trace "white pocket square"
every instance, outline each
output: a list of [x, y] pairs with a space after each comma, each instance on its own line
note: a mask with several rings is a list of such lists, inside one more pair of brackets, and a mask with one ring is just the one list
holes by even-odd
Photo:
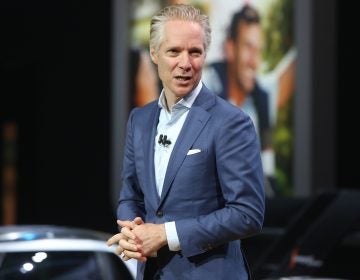
[[188, 155], [196, 154], [197, 153], [201, 152], [201, 150], [199, 149], [190, 149], [187, 154]]

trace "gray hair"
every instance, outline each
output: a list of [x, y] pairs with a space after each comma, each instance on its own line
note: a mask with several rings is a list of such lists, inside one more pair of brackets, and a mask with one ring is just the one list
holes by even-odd
[[199, 23], [203, 30], [205, 38], [204, 45], [205, 52], [207, 51], [210, 45], [211, 39], [211, 28], [209, 22], [208, 16], [204, 14], [198, 9], [193, 6], [184, 4], [174, 4], [166, 7], [162, 9], [153, 16], [151, 20], [150, 29], [150, 49], [155, 49], [153, 50], [158, 51], [163, 40], [164, 30], [164, 26], [167, 21], [174, 20], [181, 20], [194, 22]]

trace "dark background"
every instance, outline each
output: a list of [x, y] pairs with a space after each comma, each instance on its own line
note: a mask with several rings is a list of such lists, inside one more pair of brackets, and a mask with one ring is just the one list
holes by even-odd
[[[66, 1], [24, 1], [2, 1], [0, 5], [0, 124], [14, 122], [18, 125], [17, 162], [18, 178], [17, 185], [18, 205], [18, 224], [51, 224], [79, 226], [114, 232], [115, 228], [115, 216], [111, 202], [110, 172], [111, 108], [111, 2], [90, 0]], [[354, 44], [356, 31], [353, 22], [354, 18], [349, 14], [352, 8], [342, 1], [337, 1], [336, 22], [334, 32], [336, 55], [331, 61], [336, 64], [336, 122], [328, 124], [326, 113], [321, 109], [324, 93], [314, 96], [313, 114], [314, 118], [313, 131], [325, 124], [333, 126], [335, 133], [335, 151], [326, 149], [327, 139], [315, 133], [312, 142], [316, 155], [315, 164], [321, 164], [321, 159], [326, 157], [326, 153], [334, 153], [336, 160], [336, 184], [338, 189], [349, 188], [359, 188], [360, 174], [358, 164], [353, 164], [349, 160], [357, 161], [360, 136], [357, 130], [358, 106], [354, 99], [358, 98], [356, 73], [358, 64], [353, 64], [359, 48]], [[320, 8], [326, 6], [326, 0], [317, 3], [314, 16], [314, 56], [327, 50], [317, 38], [317, 34], [329, 31], [326, 24], [316, 25], [324, 11]], [[317, 63], [322, 63], [314, 58], [314, 70], [319, 69]], [[321, 76], [322, 72], [314, 72], [315, 78]], [[320, 154], [315, 147], [321, 147]]]
[[17, 186], [18, 200], [18, 223], [25, 224], [36, 223], [74, 225], [106, 230], [114, 230], [115, 218], [110, 200], [109, 180], [110, 124], [110, 1], [2, 1], [0, 5], [1, 33], [0, 55], [1, 67], [1, 121], [15, 121], [18, 125], [18, 182]]
[[360, 103], [357, 101], [359, 88], [358, 82], [359, 78], [359, 54], [360, 44], [354, 27], [357, 25], [358, 17], [358, 13], [354, 8], [343, 1], [337, 1], [338, 11], [338, 25], [337, 56], [336, 60], [337, 64], [337, 82], [338, 84], [336, 98], [338, 112], [336, 125], [337, 133], [337, 145], [336, 153], [338, 161], [337, 176], [337, 183], [340, 188], [351, 188], [360, 189], [360, 174], [358, 162], [360, 158], [359, 147], [360, 141], [359, 124], [358, 126]]

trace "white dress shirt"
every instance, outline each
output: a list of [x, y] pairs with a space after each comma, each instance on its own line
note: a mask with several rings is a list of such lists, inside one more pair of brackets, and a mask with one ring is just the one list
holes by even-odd
[[[158, 103], [159, 107], [161, 108], [155, 141], [154, 152], [155, 177], [156, 181], [156, 186], [159, 196], [161, 196], [164, 181], [169, 159], [171, 154], [189, 111], [200, 91], [202, 87], [202, 82], [199, 82], [196, 88], [185, 97], [180, 100], [167, 112], [166, 100], [164, 94], [164, 90], [162, 90]], [[165, 222], [165, 228], [169, 249], [172, 251], [177, 251], [181, 249], [176, 229], [175, 222]], [[160, 135], [166, 136], [167, 140], [171, 141], [171, 144], [165, 144], [159, 143]]]

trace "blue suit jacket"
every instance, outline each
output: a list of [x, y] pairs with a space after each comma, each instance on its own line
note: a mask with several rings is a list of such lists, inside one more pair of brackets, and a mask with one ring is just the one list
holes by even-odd
[[[240, 240], [259, 232], [262, 227], [264, 212], [264, 194], [263, 177], [258, 138], [252, 122], [243, 111], [211, 93], [204, 85], [189, 112], [171, 155], [165, 178], [161, 198], [157, 194], [154, 171], [154, 150], [156, 131], [160, 110], [156, 100], [142, 108], [137, 108], [132, 111], [128, 120], [123, 172], [123, 182], [117, 214], [120, 220], [131, 220], [140, 215], [146, 222], [157, 223], [175, 221], [181, 248], [180, 252], [170, 252], [166, 246], [159, 250], [157, 260], [161, 268], [161, 279], [204, 279], [208, 280], [231, 279], [248, 279], [241, 248]], [[143, 279], [144, 264], [139, 262], [137, 279]], [[190, 149], [201, 149], [200, 153], [186, 155]]]

